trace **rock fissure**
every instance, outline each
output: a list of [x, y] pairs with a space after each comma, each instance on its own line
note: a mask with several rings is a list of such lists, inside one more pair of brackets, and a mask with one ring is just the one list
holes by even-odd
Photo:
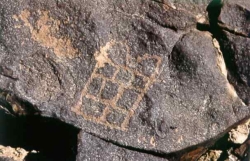
[[[230, 46], [230, 40], [227, 36], [227, 32], [236, 36], [242, 37], [247, 39], [249, 37], [247, 34], [234, 30], [227, 26], [227, 24], [222, 24], [219, 19], [220, 14], [223, 7], [223, 3], [220, 3], [220, 5], [208, 6], [207, 10], [209, 16], [210, 26], [208, 30], [219, 43], [220, 49], [223, 54], [224, 61], [225, 61], [228, 72], [229, 73], [227, 77], [229, 83], [236, 88], [237, 93], [238, 93], [237, 89], [237, 85], [234, 84], [237, 82], [240, 84], [244, 84], [246, 85], [239, 72], [239, 65], [235, 64], [237, 63], [236, 52], [237, 48], [236, 50], [235, 44]], [[243, 99], [245, 98], [241, 98], [241, 96], [238, 97], [247, 105], [249, 104]], [[234, 51], [231, 50], [230, 47], [233, 48]]]
[[98, 138], [108, 143], [110, 143], [118, 147], [124, 148], [128, 150], [137, 152], [142, 153], [148, 154], [162, 158], [169, 159], [173, 158], [173, 154], [166, 154], [159, 152], [152, 151], [148, 151], [143, 149], [140, 149], [126, 145], [121, 144], [118, 142], [116, 142], [112, 140], [108, 140], [102, 137], [98, 136], [97, 135], [92, 133], [86, 132], [87, 133], [93, 136], [94, 137]]

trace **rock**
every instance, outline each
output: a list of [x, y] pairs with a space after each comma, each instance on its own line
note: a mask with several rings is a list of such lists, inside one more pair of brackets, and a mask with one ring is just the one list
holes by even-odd
[[225, 0], [223, 7], [222, 7], [219, 19], [228, 29], [237, 33], [239, 33], [246, 36], [250, 36], [250, 18], [249, 20], [250, 14], [250, 1], [242, 0], [236, 0], [238, 1], [232, 0], [227, 0], [226, 2]]
[[231, 154], [232, 155], [229, 155], [228, 161], [240, 161], [237, 157]]
[[15, 161], [13, 159], [2, 157], [0, 157], [0, 161]]
[[[54, 0], [36, 1], [24, 0], [18, 1], [10, 0], [0, 2], [1, 17], [0, 60], [0, 89], [6, 93], [3, 100], [11, 108], [10, 112], [15, 116], [40, 115], [58, 119], [110, 142], [114, 142], [124, 148], [131, 147], [142, 150], [165, 154], [181, 150], [204, 142], [209, 139], [213, 141], [222, 133], [232, 125], [249, 115], [249, 107], [244, 105], [234, 89], [227, 80], [224, 64], [221, 53], [216, 45], [211, 34], [196, 30], [196, 16], [186, 10], [177, 7], [167, 8], [163, 4], [148, 0], [101, 0], [93, 1], [87, 0], [83, 2], [79, 0], [58, 1]], [[200, 5], [193, 4], [193, 8], [200, 9]], [[135, 154], [137, 158], [143, 157], [143, 154]], [[121, 149], [113, 145], [111, 149]]]
[[[246, 126], [249, 126], [250, 120], [246, 120], [243, 122], [235, 128], [233, 129], [228, 133], [223, 136], [218, 140], [217, 139], [216, 143], [209, 147], [205, 153], [199, 158], [199, 161], [208, 160], [215, 160], [238, 161], [247, 161], [249, 157], [249, 145], [250, 141], [249, 140], [249, 134], [247, 140], [246, 139], [244, 134], [243, 134], [248, 128], [246, 130]], [[243, 144], [238, 142], [242, 142], [242, 140], [245, 140]], [[215, 154], [219, 154], [220, 155], [215, 155]]]
[[184, 161], [188, 161], [199, 160], [197, 159], [201, 158], [202, 154], [206, 153], [207, 152], [207, 148], [203, 146], [201, 146], [196, 148], [194, 149], [196, 150], [192, 150], [185, 153], [181, 155], [180, 159], [173, 159], [176, 160]]
[[[249, 33], [250, 23], [249, 19], [250, 13], [250, 5], [249, 1], [238, 0], [240, 1], [226, 0], [228, 1], [224, 1], [222, 8], [210, 8], [217, 11], [222, 11], [217, 16], [210, 16], [210, 22], [215, 23], [212, 27], [212, 31], [214, 35], [218, 40], [220, 44], [222, 52], [224, 53], [224, 57], [228, 71], [228, 78], [229, 82], [233, 85], [239, 96], [246, 105], [250, 104], [249, 103], [249, 74], [248, 70], [249, 66], [248, 59], [250, 51], [249, 46], [249, 37], [250, 31]], [[212, 15], [214, 12], [211, 10], [209, 13]]]
[[226, 31], [223, 31], [223, 35], [220, 39], [221, 48], [222, 48], [229, 75], [228, 76], [229, 81], [234, 87], [237, 92], [237, 94], [247, 106], [249, 103], [249, 79], [250, 81], [249, 68], [250, 64], [249, 63], [250, 53], [250, 49], [248, 44], [250, 43], [250, 38], [235, 35]]
[[197, 22], [203, 23], [207, 21], [208, 21], [208, 19], [206, 15], [206, 6], [209, 4], [210, 0], [199, 1], [199, 2], [192, 0], [187, 3], [187, 2], [183, 1], [163, 0], [156, 0], [156, 2], [162, 3], [162, 6], [156, 5], [154, 3], [149, 5], [149, 13], [147, 14], [150, 19], [152, 19], [162, 26], [171, 28], [175, 30], [180, 30], [178, 29], [184, 30], [188, 29], [193, 28], [196, 26]]
[[247, 157], [245, 156], [249, 155], [249, 151], [248, 153], [249, 149], [250, 141], [249, 140], [247, 141], [239, 147], [240, 148], [235, 149], [234, 153], [238, 156], [242, 158]]
[[157, 157], [157, 156], [152, 155], [144, 153], [139, 152], [141, 151], [130, 150], [116, 145], [110, 142], [108, 142], [92, 135], [82, 132], [79, 134], [78, 149], [77, 161], [96, 161], [103, 160], [114, 161], [123, 160], [144, 161], [152, 161], [150, 160], [159, 161], [167, 161], [167, 159]]
[[23, 160], [26, 156], [28, 153], [27, 151], [21, 148], [17, 148], [7, 147], [0, 145], [0, 160], [3, 161], [23, 161]]
[[249, 47], [250, 21], [249, 22], [250, 10], [250, 5], [249, 1], [242, 1], [244, 0], [236, 1], [229, 0], [224, 2], [219, 18], [219, 27], [221, 31], [220, 36], [219, 34], [218, 38], [220, 42], [220, 45], [223, 51], [227, 67], [229, 71], [229, 75], [228, 78], [230, 82], [234, 87], [238, 94], [245, 104], [249, 105], [249, 74], [248, 70], [249, 66], [248, 59], [250, 51]]
[[229, 137], [230, 141], [231, 141], [236, 144], [241, 144], [245, 142], [247, 140], [249, 133], [248, 125], [246, 124], [241, 125], [237, 126], [237, 128], [233, 129], [229, 132], [229, 136], [231, 137]]
[[213, 150], [209, 151], [201, 157], [197, 160], [199, 161], [217, 161], [220, 157], [222, 153], [222, 151], [218, 150]]

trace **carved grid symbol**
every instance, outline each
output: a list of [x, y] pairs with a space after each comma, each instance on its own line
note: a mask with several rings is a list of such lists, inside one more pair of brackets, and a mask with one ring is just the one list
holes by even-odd
[[[76, 106], [72, 107], [72, 111], [90, 121], [105, 125], [111, 128], [122, 130], [126, 130], [128, 127], [130, 119], [134, 115], [134, 111], [138, 108], [140, 102], [149, 88], [155, 80], [159, 72], [159, 68], [161, 63], [161, 59], [159, 56], [146, 54], [136, 59], [132, 58], [127, 51], [126, 58], [126, 63], [124, 64], [114, 63], [107, 53], [106, 58], [106, 62], [101, 68], [97, 63], [94, 69], [81, 94], [80, 99]], [[150, 63], [154, 65], [147, 69], [147, 66], [151, 66], [148, 64]]]

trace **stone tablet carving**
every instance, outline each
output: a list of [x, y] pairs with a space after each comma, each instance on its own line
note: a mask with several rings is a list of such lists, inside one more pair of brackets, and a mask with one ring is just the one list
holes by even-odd
[[[122, 130], [127, 130], [130, 119], [133, 115], [144, 95], [156, 79], [156, 78], [159, 73], [159, 69], [161, 62], [161, 58], [158, 56], [153, 56], [146, 54], [134, 60], [129, 54], [129, 49], [127, 45], [121, 42], [112, 41], [107, 43], [106, 45], [100, 49], [100, 52], [95, 54], [96, 65], [90, 77], [81, 93], [81, 97], [76, 106], [72, 108], [75, 113], [82, 116], [86, 119], [94, 122], [102, 124], [111, 128], [114, 128]], [[125, 49], [125, 53], [121, 53], [124, 55], [119, 55], [118, 53], [108, 54], [116, 46]], [[126, 58], [125, 59], [121, 58], [118, 56]], [[120, 59], [121, 61], [116, 61]]]

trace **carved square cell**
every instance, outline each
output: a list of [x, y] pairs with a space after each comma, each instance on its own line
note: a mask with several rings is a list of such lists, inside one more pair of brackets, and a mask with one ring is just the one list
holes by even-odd
[[83, 97], [82, 105], [82, 109], [83, 113], [84, 113], [89, 116], [93, 116], [96, 117], [96, 118], [101, 116], [103, 111], [105, 107], [105, 105], [101, 103], [89, 98]]
[[103, 67], [97, 69], [97, 74], [100, 74], [107, 78], [112, 78], [116, 70], [116, 67], [113, 66], [107, 63], [105, 63]]
[[128, 85], [132, 77], [132, 73], [129, 71], [125, 69], [120, 69], [116, 77], [116, 81], [117, 80], [124, 84], [124, 85]]
[[88, 87], [88, 93], [95, 96], [99, 94], [103, 79], [102, 81], [102, 78], [96, 78], [98, 77], [94, 78], [93, 78], [90, 83]]
[[118, 110], [111, 109], [110, 113], [108, 114], [106, 118], [107, 122], [109, 122], [111, 124], [118, 125], [116, 126], [121, 126], [121, 125], [124, 121], [126, 116], [123, 114], [117, 111]]
[[144, 75], [148, 77], [150, 77], [156, 70], [156, 68], [158, 60], [153, 58], [149, 58], [151, 59], [145, 59], [140, 62], [137, 67], [137, 70]]
[[132, 89], [125, 89], [122, 95], [119, 99], [117, 103], [117, 106], [124, 109], [128, 109], [132, 108], [133, 104], [134, 104], [138, 97], [138, 92], [136, 90]]
[[117, 83], [114, 83], [110, 81], [107, 81], [104, 88], [101, 93], [101, 98], [103, 99], [107, 99], [111, 100], [112, 99], [117, 95], [119, 86], [118, 85]]
[[137, 75], [135, 75], [135, 77], [132, 83], [133, 86], [137, 88], [143, 89], [144, 88], [146, 83], [144, 79], [144, 77]]

